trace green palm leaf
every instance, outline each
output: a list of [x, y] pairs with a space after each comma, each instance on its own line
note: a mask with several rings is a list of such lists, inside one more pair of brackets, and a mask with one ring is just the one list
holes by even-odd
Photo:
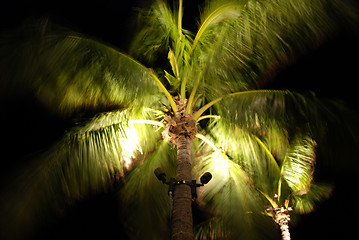
[[[233, 92], [258, 88], [260, 84], [259, 79], [267, 81], [273, 78], [275, 72], [290, 62], [293, 57], [311, 47], [317, 45], [318, 41], [335, 31], [338, 14], [342, 10], [337, 1], [308, 0], [298, 1], [291, 0], [275, 1], [229, 1], [220, 0], [216, 1], [209, 1], [201, 18], [201, 23], [192, 47], [192, 68], [187, 73], [186, 77], [190, 86], [194, 86], [199, 77], [202, 83], [200, 87], [202, 91], [210, 94], [209, 99], [214, 100], [213, 96], [217, 97]], [[352, 16], [346, 16], [352, 20], [359, 19]], [[218, 81], [223, 88], [218, 88]]]
[[282, 166], [281, 172], [283, 178], [286, 182], [295, 195], [302, 195], [308, 192], [312, 184], [316, 157], [315, 150], [316, 144], [317, 143], [307, 136], [303, 138], [298, 138], [294, 140], [284, 159]]
[[225, 122], [220, 119], [212, 128], [206, 130], [209, 132], [219, 148], [224, 150], [232, 160], [241, 166], [255, 184], [260, 184], [262, 189], [267, 193], [272, 194], [274, 189], [274, 183], [278, 180], [280, 172], [277, 161], [273, 157], [268, 148], [263, 142], [259, 137], [255, 135], [255, 133], [242, 128], [237, 128], [233, 129], [225, 128]]
[[100, 111], [132, 107], [147, 106], [156, 100], [153, 94], [158, 92], [153, 76], [148, 69], [130, 57], [109, 46], [76, 33], [60, 30], [48, 29], [48, 25], [30, 24], [22, 29], [3, 37], [0, 46], [1, 58], [0, 67], [3, 73], [1, 77], [2, 90], [7, 94], [25, 91], [36, 94], [46, 105], [55, 112], [60, 112], [65, 115], [69, 115], [75, 112], [89, 109], [93, 111]]
[[180, 85], [183, 71], [188, 64], [189, 60], [189, 50], [192, 42], [191, 33], [181, 28], [182, 18], [180, 11], [182, 7], [182, 2], [180, 1], [179, 6], [175, 5], [173, 9], [164, 1], [160, 0], [156, 0], [151, 4], [149, 8], [140, 12], [140, 17], [139, 24], [141, 28], [133, 42], [130, 51], [131, 54], [141, 60], [153, 66], [158, 60], [162, 61], [164, 56], [168, 57], [172, 69], [173, 76], [166, 72], [165, 73], [166, 78], [169, 82], [173, 90], [178, 90]]
[[[178, 18], [175, 17], [178, 13], [178, 8], [175, 7], [174, 11], [164, 0], [155, 0], [147, 9], [140, 12], [139, 21], [142, 27], [132, 44], [131, 51], [132, 54], [151, 63], [159, 57], [158, 54], [162, 52], [163, 53], [168, 54], [168, 46], [172, 46], [174, 49], [182, 34], [182, 29], [178, 29]], [[175, 48], [176, 58], [177, 56], [177, 51]]]
[[168, 188], [163, 185], [155, 176], [154, 171], [156, 168], [160, 167], [167, 173], [168, 177], [175, 177], [176, 161], [176, 151], [169, 142], [162, 142], [146, 156], [146, 161], [141, 165], [133, 169], [125, 178], [125, 185], [121, 192], [121, 197], [126, 205], [127, 207], [126, 222], [131, 226], [130, 231], [135, 239], [167, 239], [169, 235], [169, 230], [170, 200], [167, 192]]
[[[356, 145], [356, 136], [357, 130], [352, 123], [358, 118], [358, 114], [351, 110], [343, 103], [321, 99], [312, 94], [301, 94], [287, 91], [269, 90], [251, 90], [231, 94], [214, 100], [207, 105], [213, 104], [213, 107], [208, 109], [213, 113], [221, 116], [221, 120], [226, 124], [227, 128], [235, 129], [236, 127], [245, 128], [257, 134], [262, 135], [270, 129], [284, 129], [287, 133], [282, 132], [290, 137], [309, 131], [319, 145], [328, 146], [324, 154], [328, 162], [334, 161], [330, 154], [334, 154], [335, 149], [342, 153], [341, 148], [335, 147], [330, 147], [328, 136], [335, 136], [335, 139], [339, 139], [347, 144], [343, 147]], [[347, 160], [352, 162], [352, 158], [348, 156]], [[196, 114], [202, 110], [201, 108]], [[284, 135], [281, 134], [276, 137]]]
[[[153, 133], [156, 129], [153, 125], [138, 124], [134, 123], [132, 119], [145, 119], [152, 116], [146, 112], [142, 112], [138, 114], [131, 113], [128, 111], [122, 111], [118, 112], [111, 112], [102, 114], [94, 118], [86, 125], [75, 128], [66, 135], [67, 143], [65, 152], [69, 159], [61, 159], [62, 155], [57, 161], [61, 164], [65, 164], [62, 168], [65, 174], [70, 174], [63, 179], [68, 179], [69, 190], [69, 194], [78, 193], [81, 197], [81, 186], [78, 185], [84, 183], [84, 193], [92, 189], [101, 189], [114, 177], [123, 177], [125, 172], [137, 164], [144, 152], [152, 151], [156, 143], [155, 139], [160, 138], [160, 132]], [[81, 175], [75, 173], [78, 170]]]
[[[156, 126], [145, 124], [139, 124], [131, 119], [151, 119], [151, 114], [145, 111], [137, 113], [125, 110], [100, 114], [87, 123], [72, 129], [51, 149], [36, 161], [27, 165], [25, 170], [12, 188], [7, 190], [8, 201], [4, 204], [5, 208], [1, 208], [5, 218], [10, 219], [5, 225], [9, 225], [8, 234], [17, 234], [13, 226], [21, 226], [25, 235], [38, 222], [33, 219], [40, 219], [53, 211], [58, 211], [65, 207], [67, 203], [72, 203], [89, 195], [112, 189], [115, 183], [122, 181], [126, 172], [142, 162], [144, 157], [150, 152], [157, 148], [158, 139], [162, 139], [159, 131], [156, 132]], [[20, 193], [24, 197], [19, 197]]]
[[326, 199], [331, 195], [333, 188], [333, 187], [327, 184], [320, 184], [314, 183], [313, 185], [312, 183], [310, 190], [304, 195], [298, 196], [294, 196], [295, 203], [294, 205], [294, 209], [297, 213], [302, 214], [306, 214], [312, 212], [317, 204], [322, 201]]
[[241, 1], [230, 1], [218, 0], [216, 1], [207, 1], [205, 7], [201, 13], [198, 31], [194, 39], [192, 48], [190, 53], [193, 53], [196, 47], [200, 48], [201, 46], [205, 47], [208, 40], [213, 39], [215, 31], [210, 31], [219, 27], [227, 22], [233, 21], [235, 19], [239, 16], [239, 8], [244, 5], [239, 3]]
[[230, 232], [227, 228], [226, 224], [223, 221], [223, 219], [216, 217], [218, 218], [212, 218], [204, 222], [197, 225], [194, 230], [195, 234], [195, 239], [203, 240], [208, 239], [227, 239], [231, 236], [228, 233]]
[[[298, 121], [298, 124], [301, 120], [306, 123], [306, 109], [309, 105], [315, 108], [314, 104], [310, 105], [303, 103], [304, 99], [302, 95], [292, 93], [288, 91], [268, 90], [251, 90], [249, 91], [243, 91], [227, 95], [217, 102], [213, 101], [214, 105], [211, 112], [218, 114], [228, 127], [232, 128], [240, 127], [255, 130], [270, 128], [274, 124], [286, 128], [290, 127], [288, 124], [289, 122]], [[297, 107], [293, 109], [294, 105]]]
[[[231, 140], [238, 139], [230, 144], [229, 138], [215, 138], [215, 131], [212, 131], [213, 136], [207, 134], [207, 137], [201, 136], [199, 138], [204, 141], [197, 147], [196, 167], [194, 169], [193, 174], [198, 177], [205, 172], [211, 172], [213, 177], [211, 181], [203, 187], [199, 189], [199, 196], [198, 203], [201, 208], [205, 209], [209, 218], [195, 227], [195, 232], [198, 239], [234, 239], [238, 238], [255, 239], [265, 236], [270, 239], [271, 231], [269, 222], [263, 215], [259, 214], [262, 201], [258, 193], [255, 189], [257, 179], [252, 177], [255, 176], [248, 171], [247, 172], [249, 159], [244, 160], [245, 157], [253, 157], [251, 153], [243, 153], [242, 148], [245, 149], [246, 140], [238, 138], [238, 132], [234, 133], [235, 137]], [[228, 136], [226, 131], [222, 131], [224, 136]], [[242, 163], [247, 165], [247, 167], [241, 166]], [[262, 165], [266, 164], [263, 158]], [[259, 181], [268, 180], [268, 175], [267, 178]]]
[[229, 237], [231, 239], [244, 233], [248, 238], [255, 236], [251, 234], [254, 227], [254, 216], [248, 213], [256, 212], [259, 203], [257, 197], [254, 193], [250, 179], [246, 172], [237, 164], [230, 160], [228, 158], [223, 152], [214, 152], [214, 153], [205, 157], [199, 165], [200, 169], [199, 174], [209, 171], [213, 175], [213, 179], [207, 184], [199, 190], [199, 200], [201, 204], [202, 200], [206, 205], [206, 207], [216, 218], [220, 218], [221, 220], [213, 230], [219, 227], [223, 232], [210, 233]]
[[146, 10], [141, 11], [139, 15], [139, 24], [144, 27], [139, 31], [132, 44], [130, 51], [132, 55], [138, 58], [146, 61], [152, 63], [158, 58], [160, 53], [167, 53], [168, 51], [167, 47], [170, 43], [173, 38], [176, 39], [178, 32], [176, 19], [173, 15], [172, 11], [167, 4], [163, 1], [154, 1], [152, 5]]

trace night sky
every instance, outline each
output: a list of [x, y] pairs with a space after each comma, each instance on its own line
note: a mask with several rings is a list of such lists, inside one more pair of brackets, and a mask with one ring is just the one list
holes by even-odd
[[[15, 28], [28, 19], [47, 18], [52, 22], [68, 28], [94, 37], [117, 47], [121, 50], [126, 50], [133, 34], [135, 10], [141, 1], [109, 0], [63, 0], [39, 1], [39, 0], [15, 1], [1, 2], [0, 9], [0, 29], [4, 31]], [[358, 94], [359, 43], [359, 35], [352, 30], [343, 28], [335, 35], [323, 43], [320, 47], [300, 56], [289, 66], [283, 69], [272, 82], [268, 84], [268, 88], [290, 89], [301, 92], [312, 91], [319, 97], [334, 99], [345, 102], [356, 111], [359, 111], [357, 98]], [[73, 122], [61, 118], [50, 113], [31, 96], [11, 96], [5, 98], [1, 96], [0, 101], [2, 116], [2, 135], [6, 142], [1, 147], [2, 154], [0, 176], [1, 186], [9, 184], [6, 180], [19, 165], [49, 147], [59, 139], [68, 128], [73, 126]], [[358, 225], [357, 219], [359, 215], [357, 193], [358, 180], [356, 168], [350, 168], [330, 169], [324, 166], [318, 173], [319, 178], [328, 179], [335, 184], [335, 189], [331, 198], [320, 205], [315, 212], [301, 217], [299, 221], [295, 226], [291, 226], [292, 239], [296, 240], [305, 239], [332, 239], [340, 237], [340, 239], [353, 239]], [[125, 239], [122, 230], [121, 210], [119, 206], [116, 193], [111, 192], [86, 199], [69, 208], [59, 216], [52, 218], [36, 233], [28, 239], [63, 239], [69, 237], [81, 239], [90, 238], [109, 239]], [[185, 5], [184, 28], [191, 29], [195, 27], [195, 18], [200, 0], [186, 0]], [[352, 158], [359, 162], [358, 156]]]

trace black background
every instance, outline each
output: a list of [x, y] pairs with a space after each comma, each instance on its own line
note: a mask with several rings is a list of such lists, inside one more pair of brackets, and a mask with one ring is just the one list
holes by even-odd
[[[24, 20], [34, 18], [46, 18], [55, 23], [92, 36], [116, 46], [121, 50], [126, 49], [133, 35], [135, 8], [140, 5], [140, 1], [108, 0], [75, 0], [29, 1], [15, 1], [1, 2], [0, 11], [0, 18], [1, 30], [13, 29], [20, 25]], [[355, 110], [359, 111], [357, 96], [359, 79], [358, 74], [359, 38], [357, 32], [343, 27], [340, 31], [325, 42], [319, 47], [297, 58], [295, 62], [283, 69], [268, 87], [273, 88], [289, 89], [301, 92], [309, 90], [319, 96], [345, 102]], [[5, 142], [1, 147], [2, 154], [1, 161], [1, 185], [7, 185], [6, 179], [16, 168], [28, 159], [52, 145], [73, 123], [50, 113], [31, 97], [21, 96], [12, 96], [5, 98], [1, 97], [2, 138]], [[323, 178], [328, 179], [335, 184], [335, 189], [331, 198], [320, 205], [315, 212], [301, 217], [296, 225], [291, 227], [292, 238], [296, 240], [303, 239], [329, 239], [340, 238], [353, 239], [356, 234], [358, 212], [357, 201], [357, 169], [345, 170], [336, 170], [323, 168], [318, 170]], [[121, 208], [116, 193], [106, 193], [86, 199], [69, 208], [61, 215], [48, 220], [46, 225], [27, 239], [63, 239], [69, 237], [84, 239], [90, 237], [104, 239], [110, 238], [127, 239], [122, 230]], [[197, 0], [185, 0], [184, 28], [191, 29], [195, 28], [195, 19], [198, 13], [198, 5], [203, 1]]]

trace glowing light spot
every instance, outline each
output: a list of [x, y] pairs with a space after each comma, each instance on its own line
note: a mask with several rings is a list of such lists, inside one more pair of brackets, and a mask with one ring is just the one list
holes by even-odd
[[135, 156], [136, 151], [139, 151], [142, 155], [142, 149], [140, 145], [140, 138], [137, 131], [132, 122], [129, 122], [127, 126], [124, 131], [125, 136], [122, 143], [121, 142], [122, 149], [122, 153], [121, 158], [124, 163], [124, 167], [127, 169], [131, 167], [133, 160]]

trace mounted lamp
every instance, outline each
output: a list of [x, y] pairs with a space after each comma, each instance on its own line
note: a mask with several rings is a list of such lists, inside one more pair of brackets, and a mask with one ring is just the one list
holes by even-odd
[[212, 174], [208, 172], [205, 172], [200, 178], [200, 184], [197, 184], [196, 180], [188, 181], [182, 180], [178, 180], [174, 178], [170, 178], [169, 182], [166, 179], [166, 173], [160, 168], [156, 168], [154, 172], [154, 173], [159, 181], [162, 181], [163, 184], [165, 184], [169, 185], [168, 195], [171, 197], [173, 196], [175, 190], [175, 186], [178, 185], [183, 184], [187, 185], [191, 187], [191, 191], [192, 199], [193, 200], [197, 198], [197, 190], [196, 192], [197, 187], [199, 187], [203, 186], [208, 183], [211, 179], [212, 178]]

